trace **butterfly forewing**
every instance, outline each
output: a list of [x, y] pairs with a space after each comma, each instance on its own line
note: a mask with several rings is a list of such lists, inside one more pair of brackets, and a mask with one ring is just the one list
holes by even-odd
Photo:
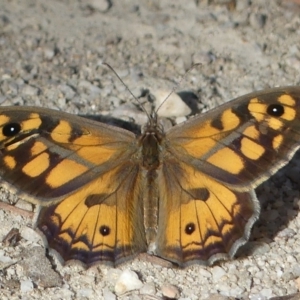
[[[273, 174], [288, 161], [298, 148], [300, 143], [300, 87], [288, 87], [264, 91], [243, 96], [207, 113], [204, 117], [198, 116], [182, 125], [180, 129], [172, 128], [167, 136], [168, 144], [168, 150], [177, 157], [209, 176], [239, 189], [249, 189], [251, 185], [254, 188], [268, 177]], [[185, 151], [185, 156], [181, 155]]]
[[[114, 169], [133, 155], [137, 151], [134, 135], [127, 131], [116, 129], [78, 117], [67, 114], [56, 112], [51, 115], [52, 110], [32, 108], [9, 108], [3, 107], [1, 112], [0, 125], [0, 145], [1, 151], [0, 164], [0, 173], [5, 180], [20, 191], [26, 193], [39, 201], [52, 202], [56, 199], [60, 199], [87, 184], [95, 178], [95, 174], [100, 176], [110, 169]], [[18, 130], [15, 134], [7, 134], [6, 131]]]

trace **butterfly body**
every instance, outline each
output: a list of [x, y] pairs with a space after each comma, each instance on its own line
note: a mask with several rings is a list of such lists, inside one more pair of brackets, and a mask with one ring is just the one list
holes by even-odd
[[78, 260], [88, 267], [98, 262], [117, 265], [133, 257], [139, 253], [147, 251], [183, 266], [194, 263], [211, 264], [217, 260], [233, 257], [238, 248], [248, 240], [252, 226], [259, 216], [260, 207], [253, 189], [272, 175], [291, 158], [300, 145], [300, 87], [285, 87], [249, 94], [227, 103], [207, 113], [195, 117], [166, 131], [158, 124], [156, 116], [151, 117], [142, 134], [137, 137], [129, 131], [53, 110], [33, 107], [0, 107], [0, 174], [2, 181], [26, 200], [41, 206], [36, 227], [42, 232], [49, 247], [57, 252], [63, 261]]

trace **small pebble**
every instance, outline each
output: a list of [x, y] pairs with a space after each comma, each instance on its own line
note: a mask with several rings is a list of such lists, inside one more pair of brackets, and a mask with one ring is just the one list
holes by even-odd
[[35, 96], [39, 94], [39, 89], [35, 87], [28, 85], [24, 85], [22, 89], [22, 94], [28, 96]]
[[21, 237], [28, 241], [35, 243], [39, 242], [41, 240], [41, 236], [33, 229], [29, 227], [25, 226], [21, 228], [20, 233]]
[[117, 282], [122, 273], [122, 271], [118, 269], [112, 268], [111, 269], [110, 268], [105, 276], [105, 279], [111, 283], [111, 284], [115, 285]]
[[55, 46], [49, 47], [50, 46], [46, 47], [43, 50], [44, 58], [48, 60], [54, 59], [53, 58], [55, 55], [56, 51]]
[[155, 295], [156, 291], [154, 284], [150, 283], [145, 283], [147, 284], [144, 284], [142, 288], [141, 288], [139, 292], [141, 293], [139, 294]]
[[210, 272], [203, 268], [200, 268], [199, 270], [199, 274], [202, 278], [202, 276], [207, 278], [211, 278], [212, 275], [211, 272]]
[[124, 270], [117, 281], [117, 282], [115, 286], [115, 292], [119, 295], [123, 294], [129, 291], [140, 289], [143, 285], [143, 283], [139, 280], [138, 275], [134, 272], [130, 270]]
[[212, 270], [213, 280], [214, 282], [218, 282], [220, 279], [222, 277], [226, 275], [226, 271], [222, 268], [218, 266], [215, 266]]
[[183, 102], [180, 96], [175, 93], [174, 92], [170, 94], [170, 91], [164, 90], [157, 90], [156, 92], [152, 93], [155, 98], [155, 105], [157, 110], [158, 108], [158, 112], [157, 112], [160, 117], [179, 117], [188, 115], [191, 113], [191, 109]]
[[86, 298], [88, 299], [92, 297], [93, 295], [93, 289], [89, 288], [81, 288], [77, 293], [78, 300], [79, 299]]
[[[296, 277], [298, 277], [299, 281], [300, 284], [300, 277], [299, 279], [300, 275], [300, 265], [298, 264], [297, 264], [293, 266], [292, 271], [293, 275]], [[300, 288], [300, 285], [299, 286]]]
[[107, 288], [106, 287], [103, 291], [103, 299], [106, 300], [115, 300], [117, 299], [115, 294], [114, 294]]
[[260, 294], [268, 299], [273, 295], [272, 290], [269, 288], [265, 288], [261, 290]]
[[70, 86], [66, 84], [60, 84], [62, 85], [58, 85], [60, 86], [58, 87], [60, 91], [64, 94], [65, 98], [69, 100], [73, 99], [75, 97], [76, 91]]
[[83, 80], [79, 82], [78, 86], [79, 90], [80, 90], [85, 93], [89, 95], [97, 95], [101, 94], [101, 89], [98, 87], [94, 85], [90, 82], [85, 80]]
[[0, 253], [0, 263], [8, 264], [9, 263], [13, 261], [9, 256], [1, 255]]
[[32, 291], [34, 288], [33, 282], [32, 281], [28, 279], [29, 280], [23, 280], [19, 282], [21, 283], [20, 288], [21, 292], [25, 293], [28, 292]]
[[161, 291], [163, 295], [163, 296], [172, 299], [176, 299], [180, 296], [180, 292], [179, 292], [178, 288], [173, 285], [169, 284], [165, 284], [161, 287]]

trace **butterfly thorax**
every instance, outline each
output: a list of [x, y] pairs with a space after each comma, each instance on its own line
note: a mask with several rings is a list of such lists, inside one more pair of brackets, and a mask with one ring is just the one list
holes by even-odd
[[164, 137], [163, 131], [157, 124], [156, 118], [151, 118], [149, 122], [146, 126], [144, 132], [141, 136], [139, 142], [142, 148], [142, 166], [147, 170], [155, 170], [159, 167], [160, 163], [160, 145]]

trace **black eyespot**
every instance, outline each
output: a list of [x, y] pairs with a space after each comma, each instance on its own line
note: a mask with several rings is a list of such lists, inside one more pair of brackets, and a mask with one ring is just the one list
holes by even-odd
[[278, 104], [272, 104], [270, 105], [269, 105], [267, 109], [267, 113], [271, 116], [278, 117], [282, 116], [284, 113], [284, 107], [282, 105]]
[[185, 228], [185, 233], [189, 235], [191, 235], [195, 230], [195, 224], [193, 223], [188, 223]]
[[111, 230], [110, 229], [108, 226], [104, 225], [102, 225], [99, 230], [101, 235], [104, 236], [105, 236], [109, 235]]
[[18, 123], [9, 123], [5, 125], [4, 125], [2, 129], [2, 132], [4, 136], [11, 137], [17, 135], [21, 130], [21, 125]]

